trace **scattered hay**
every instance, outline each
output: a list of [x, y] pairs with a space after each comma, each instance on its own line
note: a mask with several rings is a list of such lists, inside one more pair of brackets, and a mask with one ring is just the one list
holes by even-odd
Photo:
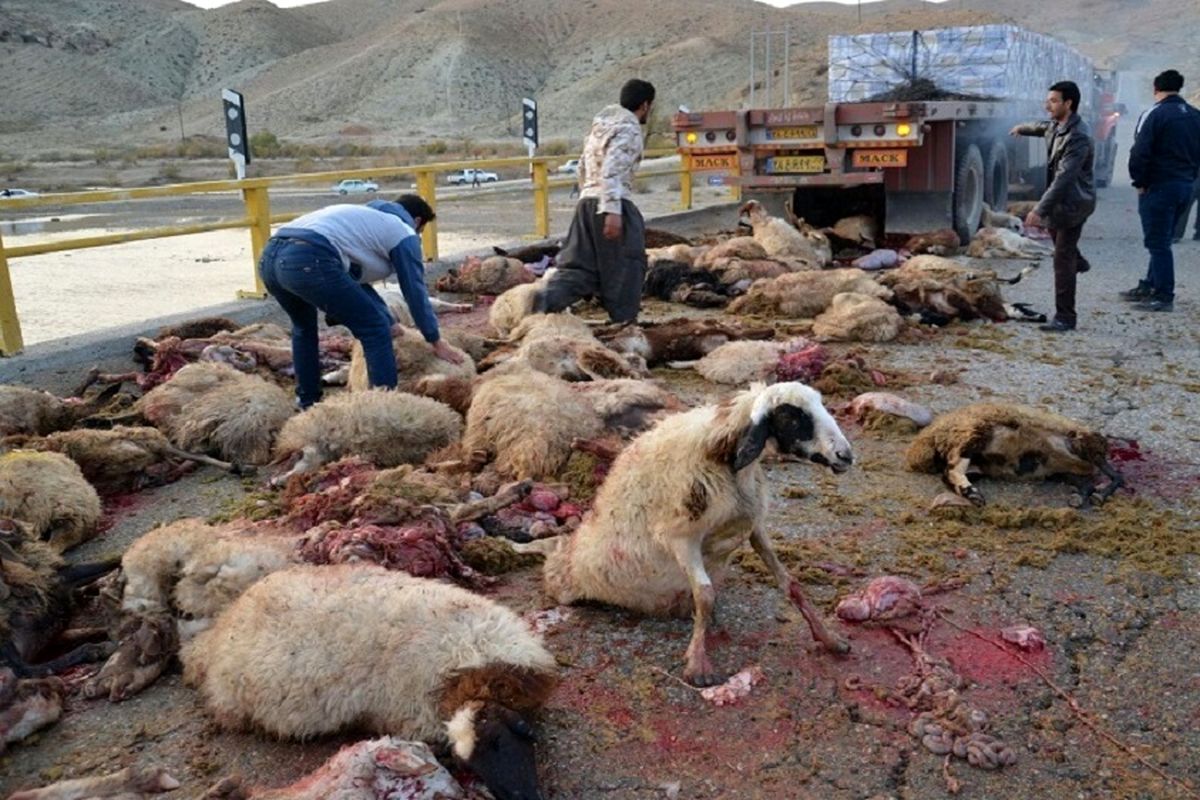
[[921, 429], [913, 420], [877, 410], [872, 409], [867, 411], [862, 424], [863, 430], [878, 434], [884, 438], [908, 441]]
[[582, 505], [590, 505], [607, 471], [608, 466], [593, 454], [577, 451], [573, 451], [562, 470], [558, 473], [558, 479], [568, 487], [570, 500]]

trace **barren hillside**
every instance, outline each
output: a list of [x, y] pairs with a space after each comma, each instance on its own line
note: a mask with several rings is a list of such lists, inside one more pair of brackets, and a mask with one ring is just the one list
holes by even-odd
[[[856, 7], [821, 3], [778, 9], [750, 0], [678, 0], [653, 3], [619, 0], [338, 0], [283, 10], [264, 0], [246, 0], [206, 12], [179, 0], [6, 0], [0, 4], [0, 85], [4, 86], [5, 113], [0, 118], [0, 152], [15, 158], [50, 149], [167, 141], [185, 132], [220, 135], [219, 88], [234, 87], [246, 94], [251, 127], [297, 140], [335, 137], [350, 126], [376, 144], [465, 136], [488, 140], [515, 137], [518, 101], [529, 94], [539, 99], [544, 137], [579, 138], [595, 108], [612, 100], [619, 83], [639, 74], [660, 86], [660, 108], [738, 106], [748, 99], [750, 31], [791, 26], [791, 103], [817, 102], [824, 96], [825, 39], [831, 33], [1012, 21], [1062, 37], [1102, 63], [1130, 70], [1139, 84], [1160, 68], [1175, 65], [1200, 84], [1200, 55], [1183, 20], [1195, 12], [1195, 0], [1068, 0], [1036, 4], [1023, 0], [960, 0], [935, 6], [915, 0], [894, 0], [865, 7], [860, 21]], [[773, 77], [776, 102], [782, 102], [782, 72]]]

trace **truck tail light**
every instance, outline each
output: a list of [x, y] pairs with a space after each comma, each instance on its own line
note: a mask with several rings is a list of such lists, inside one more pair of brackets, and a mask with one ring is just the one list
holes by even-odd
[[901, 123], [897, 125], [896, 130], [897, 135], [902, 137], [911, 135], [912, 130], [910, 125], [906, 123]]
[[685, 136], [686, 142], [689, 144], [695, 144], [698, 139], [698, 135], [694, 132], [688, 132]]

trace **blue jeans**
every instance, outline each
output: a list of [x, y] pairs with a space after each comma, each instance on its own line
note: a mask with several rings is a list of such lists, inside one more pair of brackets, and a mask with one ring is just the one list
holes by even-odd
[[340, 259], [327, 249], [290, 239], [271, 238], [264, 250], [259, 265], [262, 282], [291, 319], [293, 363], [297, 381], [297, 399], [303, 409], [320, 400], [321, 390], [318, 327], [318, 309], [336, 318], [362, 343], [371, 386], [396, 388], [397, 373], [390, 331], [392, 321], [370, 287], [361, 285], [348, 274]]
[[1174, 301], [1174, 265], [1171, 245], [1177, 218], [1191, 198], [1193, 185], [1191, 181], [1173, 181], [1152, 185], [1146, 192], [1139, 194], [1138, 207], [1144, 238], [1144, 245], [1151, 255], [1146, 279], [1156, 300]]

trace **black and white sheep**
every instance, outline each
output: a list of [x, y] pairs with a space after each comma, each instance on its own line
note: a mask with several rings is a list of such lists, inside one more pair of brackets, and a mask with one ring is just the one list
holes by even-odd
[[290, 568], [260, 580], [225, 610], [214, 626], [183, 647], [184, 680], [197, 687], [218, 723], [228, 727], [253, 726], [280, 737], [307, 738], [350, 728], [449, 745], [457, 757], [480, 776], [498, 800], [540, 799], [533, 753], [533, 733], [525, 716], [541, 707], [557, 680], [556, 662], [538, 638], [516, 614], [491, 600], [457, 587], [364, 565]]
[[591, 598], [647, 613], [685, 615], [691, 606], [694, 624], [684, 676], [699, 685], [716, 683], [718, 678], [706, 651], [705, 638], [715, 598], [733, 553], [748, 540], [808, 622], [815, 638], [833, 652], [845, 652], [848, 646], [825, 629], [818, 613], [776, 556], [766, 529], [767, 487], [760, 457], [770, 440], [781, 452], [803, 457], [841, 474], [853, 463], [851, 448], [815, 390], [796, 382], [770, 386], [756, 385], [725, 402], [669, 417], [635, 440], [618, 456], [598, 494], [593, 509], [574, 536], [534, 543], [548, 553], [543, 575], [547, 594], [562, 604]]

